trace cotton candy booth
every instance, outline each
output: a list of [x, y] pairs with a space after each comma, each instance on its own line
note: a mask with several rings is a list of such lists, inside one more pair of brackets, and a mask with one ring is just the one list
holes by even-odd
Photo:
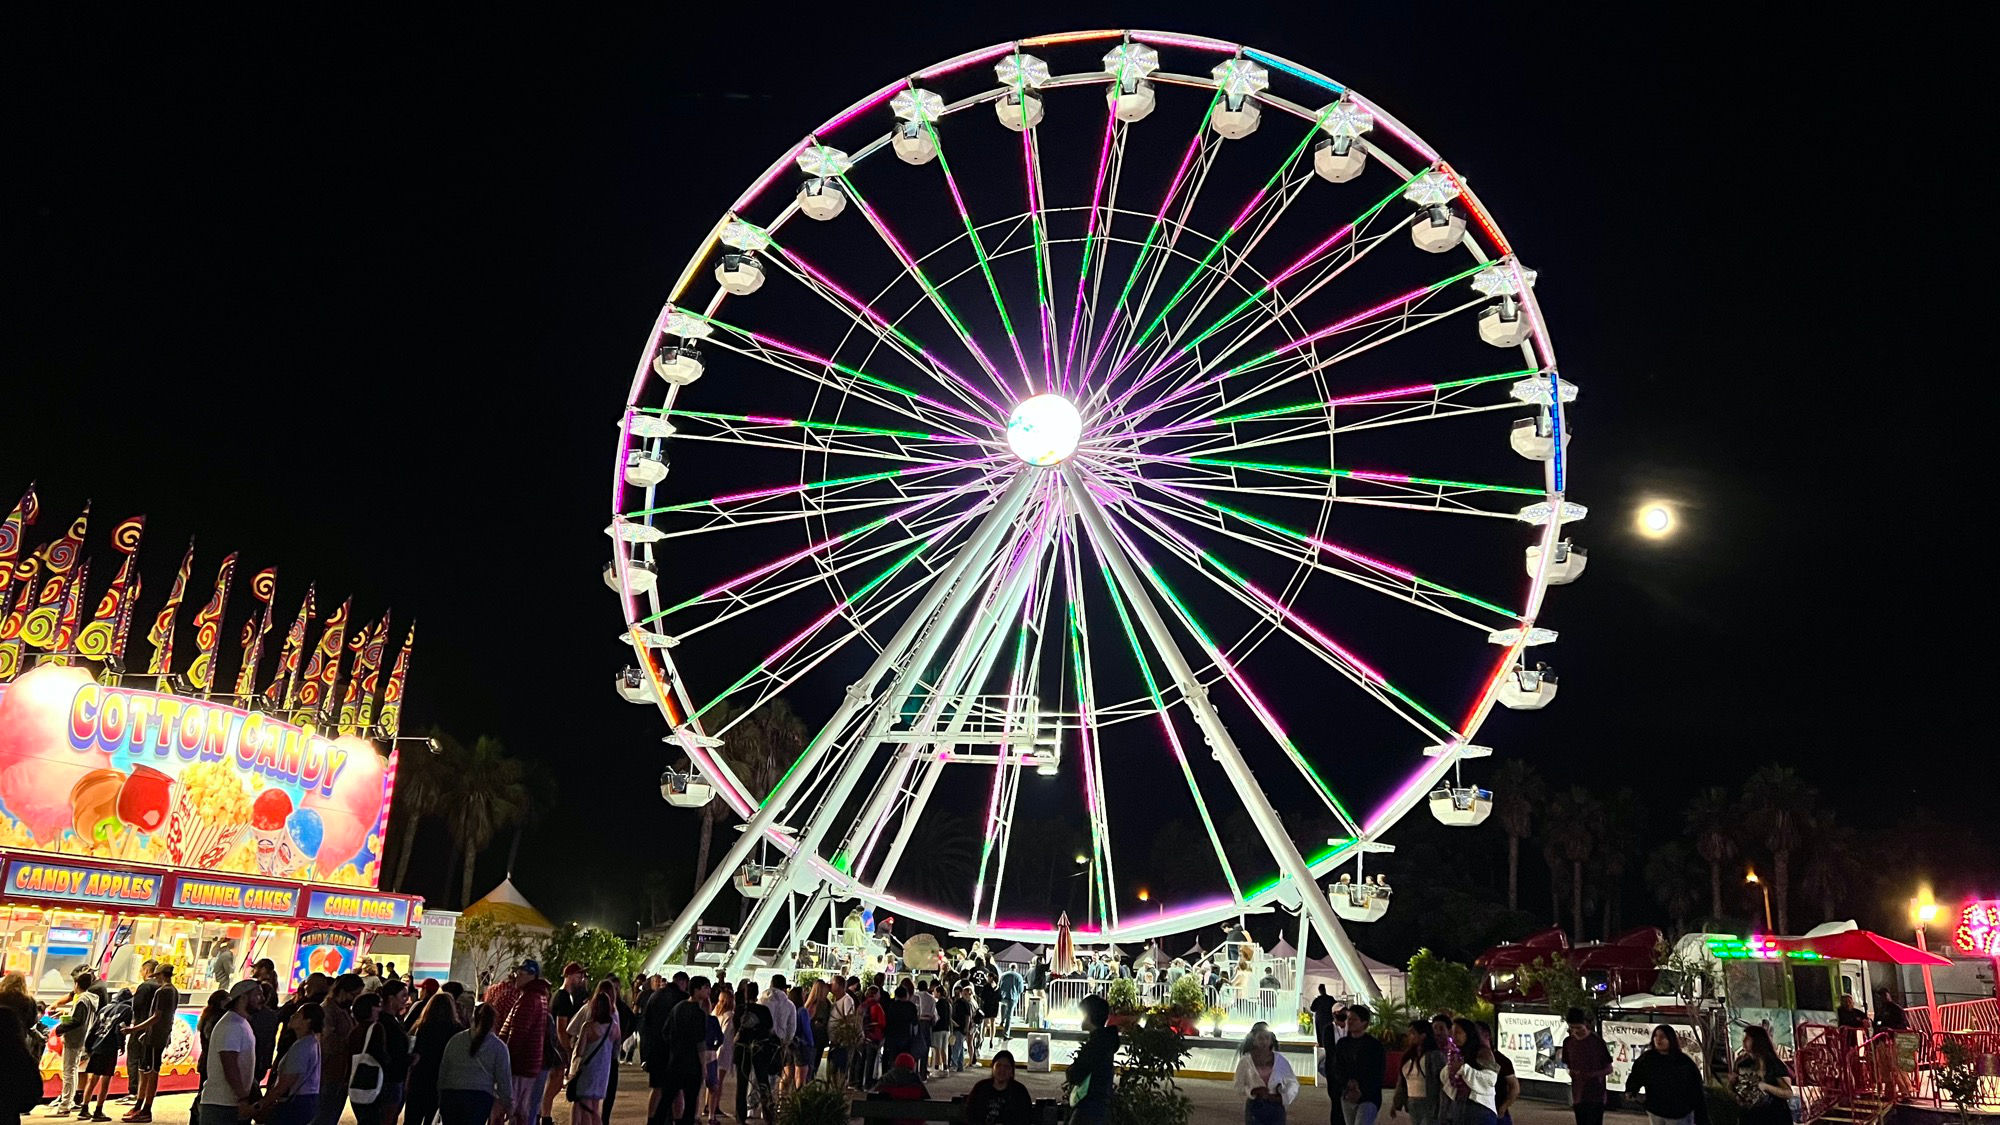
[[[273, 960], [285, 991], [310, 971], [346, 972], [376, 936], [414, 934], [420, 922], [420, 899], [376, 892], [382, 843], [394, 786], [395, 760], [358, 736], [327, 738], [312, 728], [204, 698], [100, 683], [83, 667], [43, 664], [0, 687], [0, 969], [23, 972], [35, 996], [52, 1004], [68, 994], [73, 970], [88, 965], [112, 991], [137, 986], [144, 959], [170, 962], [184, 1002], [163, 1066], [162, 1089], [194, 1086], [195, 1019], [209, 992], [241, 977], [261, 958]], [[46, 1080], [59, 1075], [54, 1041], [41, 1062]]]

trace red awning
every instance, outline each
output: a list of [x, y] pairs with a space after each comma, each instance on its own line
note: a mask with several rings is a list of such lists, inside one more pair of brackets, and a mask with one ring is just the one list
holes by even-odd
[[1811, 951], [1832, 959], [1884, 962], [1900, 965], [1922, 965], [1947, 966], [1952, 963], [1949, 959], [1870, 931], [1850, 930], [1809, 938], [1788, 938], [1774, 939], [1782, 949]]

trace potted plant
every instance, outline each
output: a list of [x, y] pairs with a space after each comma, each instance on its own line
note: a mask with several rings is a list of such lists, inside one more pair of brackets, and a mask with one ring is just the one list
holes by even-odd
[[1206, 1013], [1210, 1027], [1210, 1037], [1221, 1038], [1221, 1027], [1226, 1014], [1225, 1009], [1220, 1006], [1211, 1006], [1207, 1008]]

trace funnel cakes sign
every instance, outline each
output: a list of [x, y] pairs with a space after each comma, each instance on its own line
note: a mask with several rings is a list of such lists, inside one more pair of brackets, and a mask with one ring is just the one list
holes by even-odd
[[329, 738], [311, 727], [197, 698], [99, 684], [81, 667], [39, 666], [0, 690], [0, 847], [365, 887], [375, 887], [394, 770], [370, 742], [351, 736]]

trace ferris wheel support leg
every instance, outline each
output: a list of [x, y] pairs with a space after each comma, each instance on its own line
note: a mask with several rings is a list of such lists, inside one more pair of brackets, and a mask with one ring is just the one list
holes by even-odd
[[1283, 873], [1296, 884], [1305, 914], [1309, 915], [1354, 994], [1371, 1001], [1380, 997], [1358, 952], [1338, 922], [1323, 891], [1285, 829], [1208, 698], [1207, 691], [1184, 656], [1146, 588], [1131, 567], [1099, 503], [1068, 466], [1061, 469], [1086, 528], [1162, 660], [1170, 672], [1238, 796]]
[[831, 902], [830, 890], [823, 884], [812, 892], [802, 910], [795, 910], [791, 922], [792, 930], [786, 945], [782, 948], [777, 964], [779, 969], [789, 972], [795, 968], [797, 948], [811, 938], [813, 928], [817, 925], [820, 914]]
[[970, 568], [990, 553], [992, 541], [1010, 529], [1029, 495], [1028, 474], [1021, 474], [1010, 484], [961, 549], [860, 679], [851, 685], [841, 705], [806, 748], [798, 761], [746, 824], [739, 837], [713, 869], [646, 959], [648, 972], [656, 969], [687, 939], [699, 918], [731, 881], [735, 873], [798, 793], [808, 784], [835, 739], [870, 702], [875, 686], [887, 675], [921, 629], [955, 591], [968, 585], [963, 579]]
[[[801, 867], [808, 865], [825, 841], [831, 825], [872, 763], [874, 750], [922, 672], [943, 645], [946, 634], [981, 586], [971, 578], [1000, 548], [1030, 494], [1031, 474], [1018, 474], [990, 514], [952, 562], [948, 575], [905, 623], [875, 663], [885, 671], [907, 656], [888, 691], [878, 700], [870, 690], [851, 690], [838, 715], [839, 727], [831, 723], [826, 730], [836, 732], [862, 710], [872, 710], [874, 716], [820, 802], [818, 815], [810, 819], [790, 855], [782, 863], [777, 885], [790, 888], [799, 880]], [[723, 963], [728, 974], [736, 975], [767, 934], [775, 916], [775, 903], [769, 895], [756, 902]], [[881, 677], [871, 674], [869, 689]]]
[[925, 773], [905, 812], [889, 850], [870, 885], [874, 891], [880, 892], [892, 876], [902, 856], [920, 815], [927, 804], [943, 771], [944, 762], [934, 760], [924, 765]]

